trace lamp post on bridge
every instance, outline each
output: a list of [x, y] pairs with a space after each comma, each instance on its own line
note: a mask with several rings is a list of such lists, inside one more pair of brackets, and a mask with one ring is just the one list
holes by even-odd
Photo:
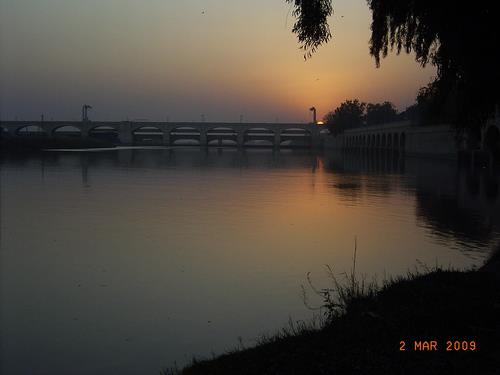
[[313, 124], [316, 124], [317, 122], [316, 113], [316, 109], [314, 106], [309, 109], [309, 110], [313, 112]]
[[88, 116], [88, 109], [92, 109], [92, 106], [88, 105], [89, 104], [84, 104], [82, 107], [82, 122], [87, 122], [89, 121]]

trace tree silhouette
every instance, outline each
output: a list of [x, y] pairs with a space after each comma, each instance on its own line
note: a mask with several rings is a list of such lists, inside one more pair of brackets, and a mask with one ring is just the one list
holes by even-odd
[[386, 123], [394, 121], [397, 119], [397, 111], [394, 106], [391, 102], [387, 101], [383, 103], [368, 103], [366, 106], [366, 125], [373, 125]]
[[365, 103], [361, 102], [357, 99], [352, 100], [347, 100], [334, 110], [326, 114], [324, 118], [325, 123], [332, 134], [337, 135], [347, 129], [362, 126], [364, 121], [364, 113], [366, 105]]
[[[389, 51], [415, 53], [416, 61], [423, 66], [430, 63], [437, 67], [437, 75], [433, 89], [438, 103], [453, 110], [449, 120], [462, 128], [478, 130], [493, 113], [500, 102], [500, 28], [498, 24], [499, 13], [494, 0], [484, 0], [472, 3], [448, 0], [435, 1], [423, 0], [366, 0], [372, 13], [370, 52], [379, 67], [381, 58], [386, 57]], [[294, 13], [298, 20], [293, 29], [305, 50], [311, 52], [305, 57], [310, 57], [312, 52], [331, 38], [326, 18], [333, 13], [330, 0], [294, 0], [295, 8]]]

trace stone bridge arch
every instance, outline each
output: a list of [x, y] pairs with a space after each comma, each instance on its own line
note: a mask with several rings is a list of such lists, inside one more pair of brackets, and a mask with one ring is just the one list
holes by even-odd
[[218, 126], [213, 126], [207, 129], [206, 132], [207, 145], [211, 146], [212, 145], [220, 146], [227, 145], [237, 145], [238, 141], [238, 133], [233, 126], [216, 125]]
[[111, 125], [93, 124], [88, 127], [88, 130], [83, 130], [82, 134], [85, 138], [86, 136], [98, 139], [114, 143], [120, 141], [120, 131], [119, 127]]
[[97, 125], [90, 126], [87, 131], [90, 133], [91, 132], [107, 131], [114, 132], [118, 132], [121, 130], [117, 127], [112, 125], [108, 125], [96, 124]]
[[18, 136], [46, 136], [47, 132], [38, 124], [27, 124], [19, 127], [15, 129], [14, 134]]
[[264, 126], [250, 126], [245, 128], [243, 132], [242, 139], [243, 145], [252, 146], [268, 146], [272, 145], [277, 146], [280, 142], [280, 129], [272, 129], [268, 127]]
[[154, 124], [141, 123], [143, 124], [134, 124], [131, 128], [131, 132], [133, 133], [147, 131], [152, 131], [157, 132], [164, 133], [164, 128], [153, 123]]
[[404, 152], [406, 147], [406, 137], [405, 132], [402, 132], [400, 138], [399, 149], [402, 151], [400, 152]]
[[132, 140], [134, 144], [157, 145], [163, 145], [165, 138], [165, 131], [160, 127], [153, 124], [141, 124], [141, 125], [133, 127], [131, 131], [132, 135]]
[[394, 150], [399, 150], [400, 146], [399, 141], [399, 133], [395, 133], [393, 139], [393, 146]]
[[185, 143], [189, 145], [197, 145], [206, 144], [206, 132], [204, 132], [197, 126], [189, 124], [183, 124], [175, 126], [171, 129], [169, 133], [170, 139], [170, 144], [174, 145], [179, 143], [179, 141]]
[[55, 137], [62, 136], [81, 137], [82, 135], [82, 130], [80, 127], [70, 124], [61, 124], [51, 128], [50, 131], [50, 135]]
[[279, 133], [279, 137], [275, 137], [275, 145], [278, 141], [278, 145], [293, 147], [304, 147], [311, 146], [313, 141], [313, 132], [309, 129], [301, 127], [292, 127], [281, 128]]
[[0, 138], [8, 137], [10, 134], [10, 133], [7, 127], [4, 127], [0, 125]]
[[500, 131], [499, 127], [494, 125], [490, 125], [486, 130], [484, 134], [483, 147], [496, 161], [500, 160]]

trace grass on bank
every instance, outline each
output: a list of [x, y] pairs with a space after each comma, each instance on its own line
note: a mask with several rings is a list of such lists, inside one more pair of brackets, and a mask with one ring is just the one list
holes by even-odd
[[[374, 282], [367, 283], [356, 277], [355, 262], [350, 273], [340, 281], [329, 267], [329, 273], [333, 283], [332, 288], [316, 289], [307, 277], [312, 290], [323, 298], [323, 309], [325, 318], [318, 326], [317, 322], [292, 324], [275, 335], [261, 338], [255, 347], [241, 348], [212, 359], [194, 359], [192, 363], [183, 369], [173, 368], [162, 371], [162, 375], [219, 374], [490, 374], [500, 374], [500, 285], [497, 272], [443, 270], [437, 266], [424, 272], [408, 272], [407, 276], [385, 281], [381, 287]], [[418, 350], [418, 343], [436, 341], [436, 350]], [[455, 342], [459, 343], [460, 349], [456, 350]]]

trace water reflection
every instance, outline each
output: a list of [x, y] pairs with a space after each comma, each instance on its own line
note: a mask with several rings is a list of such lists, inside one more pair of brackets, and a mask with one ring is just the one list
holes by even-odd
[[435, 236], [454, 237], [468, 248], [478, 245], [485, 245], [496, 239], [499, 231], [500, 201], [498, 197], [500, 189], [499, 171], [493, 167], [485, 168], [472, 168], [468, 165], [461, 166], [454, 161], [407, 158], [392, 152], [318, 153], [308, 150], [257, 150], [177, 148], [133, 149], [96, 152], [46, 152], [41, 155], [3, 155], [0, 161], [1, 165], [16, 169], [40, 167], [41, 177], [43, 183], [46, 168], [81, 168], [81, 185], [89, 189], [92, 184], [92, 171], [104, 168], [135, 169], [209, 170], [222, 168], [239, 170], [252, 169], [261, 170], [298, 169], [310, 170], [311, 174], [324, 173], [329, 176], [328, 183], [339, 197], [350, 204], [362, 204], [367, 196], [377, 197], [388, 196], [395, 191], [403, 191], [416, 197], [416, 217], [419, 224], [430, 229]]
[[340, 181], [332, 185], [339, 195], [346, 197], [352, 202], [360, 202], [364, 194], [378, 196], [388, 196], [395, 188], [416, 196], [416, 216], [418, 224], [429, 229], [436, 240], [443, 238], [453, 238], [461, 245], [456, 248], [463, 250], [470, 250], [496, 243], [500, 229], [500, 201], [498, 197], [500, 186], [500, 171], [494, 166], [488, 168], [472, 167], [468, 164], [462, 165], [456, 161], [419, 158], [406, 158], [396, 153], [382, 152], [359, 152], [355, 153], [331, 153], [325, 155], [325, 166], [331, 173], [341, 175]]
[[417, 215], [419, 219], [425, 222], [433, 230], [436, 235], [456, 237], [463, 246], [470, 247], [477, 243], [490, 242], [497, 239], [500, 226], [500, 203], [498, 199], [499, 175], [496, 170], [488, 168], [479, 168], [473, 169], [466, 167], [444, 169], [428, 161], [425, 165], [419, 164], [420, 170], [416, 178]]

